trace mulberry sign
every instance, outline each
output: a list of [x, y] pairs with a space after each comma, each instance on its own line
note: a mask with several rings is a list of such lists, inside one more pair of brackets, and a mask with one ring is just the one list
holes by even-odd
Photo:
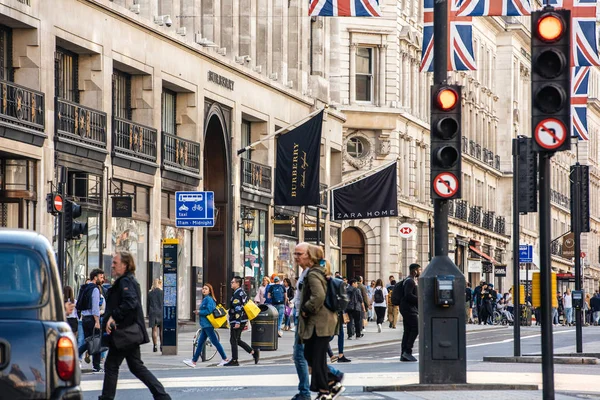
[[208, 71], [208, 81], [212, 82], [229, 90], [233, 91], [234, 89], [234, 81], [218, 74], [212, 71]]

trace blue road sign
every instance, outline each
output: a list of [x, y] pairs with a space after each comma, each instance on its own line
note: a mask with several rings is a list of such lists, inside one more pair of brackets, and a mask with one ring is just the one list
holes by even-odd
[[519, 261], [522, 263], [529, 263], [533, 262], [533, 247], [532, 245], [524, 244], [520, 244], [519, 247]]
[[213, 227], [215, 223], [214, 198], [214, 192], [176, 192], [176, 227]]

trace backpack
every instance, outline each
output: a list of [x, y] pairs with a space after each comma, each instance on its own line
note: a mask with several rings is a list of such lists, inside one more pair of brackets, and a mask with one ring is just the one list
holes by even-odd
[[276, 305], [283, 304], [285, 300], [284, 294], [285, 290], [285, 288], [281, 285], [279, 284], [275, 284], [271, 286], [269, 291], [271, 295], [271, 304]]
[[327, 278], [326, 296], [324, 305], [328, 310], [338, 313], [344, 313], [349, 303], [349, 299], [347, 293], [347, 289], [348, 285], [341, 279], [332, 277]]
[[384, 301], [383, 289], [376, 289], [373, 297], [375, 303], [383, 303]]
[[391, 301], [393, 306], [399, 306], [401, 303], [404, 293], [403, 287], [407, 277], [399, 282], [395, 285], [392, 291]]
[[88, 310], [92, 309], [92, 297], [93, 289], [97, 287], [94, 283], [90, 283], [81, 287], [79, 293], [76, 305], [77, 312], [79, 317], [81, 317], [81, 311]]

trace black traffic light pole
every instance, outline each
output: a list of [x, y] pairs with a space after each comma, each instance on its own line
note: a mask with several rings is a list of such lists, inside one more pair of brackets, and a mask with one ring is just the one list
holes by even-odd
[[[575, 185], [572, 191], [571, 208], [572, 230], [574, 234], [575, 272], [575, 290], [579, 291], [582, 289], [581, 280], [581, 244], [580, 240], [582, 228], [581, 225], [581, 216], [582, 212], [581, 207], [581, 166], [578, 161], [571, 169], [571, 185]], [[583, 353], [582, 344], [582, 308], [574, 308], [576, 327], [576, 353]]]
[[59, 227], [58, 228], [58, 236], [57, 255], [59, 271], [62, 282], [62, 285], [66, 285], [67, 280], [66, 273], [66, 267], [65, 246], [66, 242], [65, 237], [65, 206], [67, 201], [65, 194], [66, 172], [66, 167], [62, 166], [59, 170], [59, 176], [58, 191], [63, 200], [62, 207], [63, 212], [62, 212], [57, 215]]
[[513, 323], [514, 331], [514, 356], [517, 357], [521, 356], [520, 331], [521, 318], [520, 305], [520, 259], [519, 255], [520, 235], [519, 188], [519, 138], [512, 139], [513, 169], [513, 257], [513, 307], [514, 319]]

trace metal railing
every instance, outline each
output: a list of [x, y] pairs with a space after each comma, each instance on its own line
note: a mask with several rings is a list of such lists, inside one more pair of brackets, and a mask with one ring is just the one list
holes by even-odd
[[319, 183], [320, 197], [320, 202], [319, 207], [324, 208], [322, 209], [327, 209], [328, 205], [328, 191], [325, 190], [328, 188], [328, 185]]
[[43, 132], [45, 127], [45, 114], [44, 109], [45, 107], [44, 94], [39, 92], [4, 80], [0, 80], [0, 120], [4, 122]]
[[495, 212], [491, 211], [484, 211], [483, 214], [482, 227], [489, 230], [493, 231], [494, 229], [494, 220]]
[[468, 222], [478, 226], [481, 226], [481, 207], [479, 206], [472, 206], [471, 208], [470, 206], [469, 217]]
[[107, 116], [104, 112], [92, 109], [70, 101], [60, 98], [56, 98], [56, 133], [59, 139], [64, 138], [69, 139], [84, 144], [102, 149], [106, 149], [107, 143]]
[[177, 169], [199, 176], [200, 172], [200, 144], [196, 142], [178, 137], [164, 132], [162, 132], [162, 150], [163, 148], [162, 160], [163, 166], [166, 166]]
[[466, 221], [468, 218], [468, 202], [465, 200], [456, 200], [455, 211], [455, 217]]
[[480, 144], [476, 143], [475, 146], [475, 157], [480, 160], [482, 160], [482, 146]]
[[494, 230], [497, 233], [502, 235], [506, 235], [506, 221], [505, 217], [501, 216], [497, 217], [496, 218], [496, 222]]
[[241, 158], [241, 176], [242, 184], [258, 190], [270, 193], [272, 192], [272, 166], [264, 165], [247, 159]]
[[153, 163], [157, 162], [157, 130], [131, 121], [119, 118], [113, 117], [112, 125], [113, 137], [113, 150], [115, 154], [127, 156]]
[[448, 211], [449, 217], [453, 217], [455, 213], [455, 201], [453, 200], [449, 200], [448, 203]]

